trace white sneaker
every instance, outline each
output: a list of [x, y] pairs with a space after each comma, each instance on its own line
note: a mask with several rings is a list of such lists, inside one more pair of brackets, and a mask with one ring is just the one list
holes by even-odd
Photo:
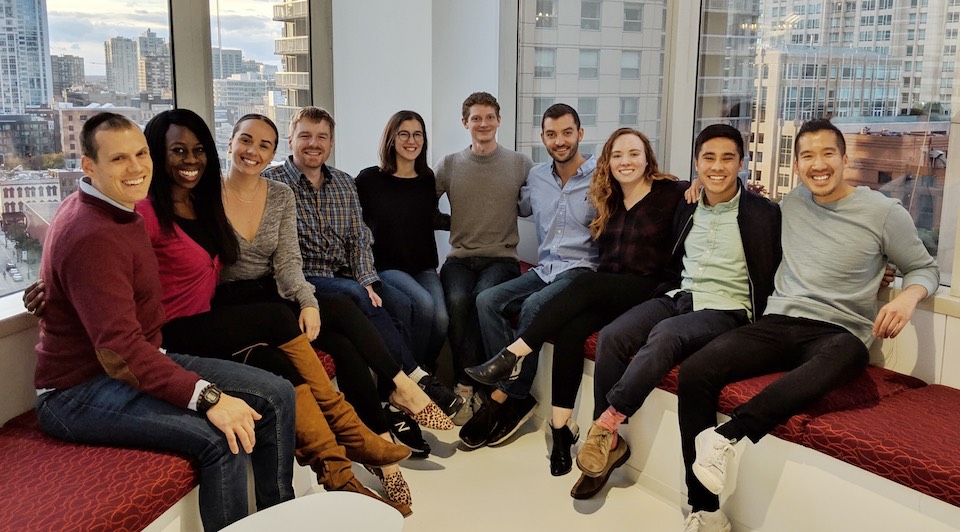
[[684, 523], [684, 532], [730, 532], [731, 528], [731, 524], [729, 520], [721, 510], [711, 512], [705, 511], [694, 512], [690, 513]]
[[696, 452], [696, 459], [692, 467], [694, 474], [707, 490], [718, 495], [723, 491], [727, 469], [727, 462], [737, 454], [733, 447], [734, 442], [722, 436], [711, 427], [698, 434], [695, 440]]

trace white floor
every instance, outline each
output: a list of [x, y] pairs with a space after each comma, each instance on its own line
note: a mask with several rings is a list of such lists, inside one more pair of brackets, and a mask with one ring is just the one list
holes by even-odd
[[[615, 471], [604, 490], [591, 500], [577, 501], [570, 497], [569, 491], [580, 475], [577, 468], [561, 478], [551, 476], [549, 470], [549, 433], [541, 430], [543, 421], [533, 417], [504, 445], [468, 451], [458, 447], [458, 427], [451, 431], [431, 431], [425, 435], [432, 448], [431, 456], [425, 460], [410, 459], [401, 464], [404, 476], [412, 488], [414, 514], [405, 519], [403, 532], [501, 532], [534, 530], [538, 532], [613, 530], [681, 531], [683, 518], [679, 508], [661, 500], [633, 485], [624, 471]], [[360, 467], [355, 466], [356, 475], [365, 484], [378, 491], [380, 485], [375, 478]]]

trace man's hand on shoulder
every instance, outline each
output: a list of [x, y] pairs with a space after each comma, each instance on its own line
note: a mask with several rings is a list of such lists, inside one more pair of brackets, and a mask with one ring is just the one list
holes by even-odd
[[241, 445], [246, 453], [251, 453], [255, 445], [255, 421], [260, 420], [262, 416], [241, 399], [222, 393], [218, 402], [207, 410], [206, 415], [209, 421], [225, 434], [230, 449], [233, 454], [238, 454]]
[[700, 192], [702, 184], [698, 177], [690, 181], [690, 185], [684, 193], [684, 198], [688, 204], [694, 204], [699, 200]]
[[895, 338], [903, 329], [910, 320], [918, 303], [927, 297], [927, 289], [919, 285], [909, 285], [898, 296], [881, 308], [874, 323], [873, 335], [878, 338]]

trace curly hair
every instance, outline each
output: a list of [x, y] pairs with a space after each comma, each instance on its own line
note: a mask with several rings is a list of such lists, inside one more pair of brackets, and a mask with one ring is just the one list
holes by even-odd
[[678, 181], [677, 177], [669, 174], [661, 173], [651, 144], [648, 138], [641, 132], [632, 128], [620, 128], [612, 133], [604, 145], [597, 162], [596, 168], [588, 194], [589, 199], [597, 210], [597, 214], [589, 226], [592, 237], [596, 239], [603, 233], [613, 213], [618, 209], [623, 208], [624, 195], [620, 185], [613, 177], [609, 162], [614, 142], [620, 137], [626, 135], [635, 135], [643, 142], [646, 161], [646, 168], [644, 174], [644, 178], [652, 180], [669, 180]]

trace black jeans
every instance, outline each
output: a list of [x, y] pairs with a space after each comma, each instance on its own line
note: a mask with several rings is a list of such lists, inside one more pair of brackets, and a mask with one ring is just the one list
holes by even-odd
[[692, 472], [692, 465], [695, 460], [695, 438], [702, 431], [715, 425], [720, 392], [726, 384], [781, 371], [788, 372], [732, 412], [732, 422], [754, 443], [778, 425], [811, 405], [830, 391], [852, 379], [864, 369], [869, 361], [869, 353], [865, 345], [854, 335], [842, 327], [821, 321], [777, 315], [766, 315], [754, 323], [723, 334], [681, 364], [679, 376], [679, 420], [689, 502], [695, 511], [714, 511], [719, 508], [719, 498], [703, 487]]
[[683, 290], [672, 297], [664, 296], [649, 300], [629, 310], [601, 330], [597, 347], [595, 374], [595, 397], [594, 420], [598, 418], [611, 405], [620, 413], [630, 417], [640, 408], [646, 398], [675, 365], [694, 353], [721, 334], [748, 323], [746, 310], [703, 310], [693, 312], [693, 295]]
[[515, 259], [483, 257], [469, 257], [467, 258], [449, 258], [442, 267], [440, 273], [449, 319], [448, 336], [452, 353], [454, 378], [457, 383], [473, 383], [463, 369], [479, 364], [486, 360], [480, 329], [476, 299], [479, 293], [489, 288], [519, 276], [519, 264]]
[[553, 339], [554, 349], [552, 388], [552, 405], [561, 408], [574, 408], [583, 372], [583, 346], [586, 339], [592, 334], [627, 310], [650, 298], [661, 281], [659, 277], [589, 272], [576, 277], [567, 287], [543, 304], [529, 326], [520, 336], [528, 346], [537, 346]]
[[[379, 434], [389, 432], [389, 424], [381, 408], [380, 394], [370, 374], [371, 368], [382, 381], [384, 389], [392, 389], [392, 379], [401, 371], [400, 367], [392, 358], [383, 339], [361, 310], [345, 294], [316, 294], [321, 310], [321, 331], [313, 344], [331, 355], [337, 365], [337, 385], [360, 418], [370, 429]], [[280, 319], [296, 330], [296, 335], [300, 334], [297, 318], [299, 308], [280, 297], [272, 278], [263, 278], [258, 280], [234, 282], [219, 286], [213, 302], [215, 310], [246, 304], [250, 301], [281, 303], [287, 310], [286, 316]]]

